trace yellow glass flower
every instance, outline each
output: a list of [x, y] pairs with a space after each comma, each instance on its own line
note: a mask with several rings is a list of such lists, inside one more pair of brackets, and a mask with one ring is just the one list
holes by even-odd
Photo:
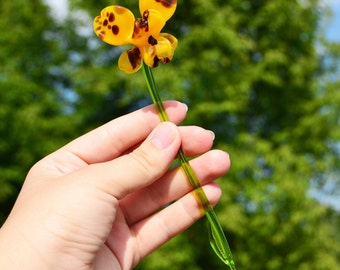
[[160, 33], [166, 22], [174, 14], [177, 4], [177, 0], [139, 0], [139, 8], [142, 18], [135, 18], [132, 12], [128, 9], [124, 7], [115, 5], [104, 8], [101, 12], [101, 15], [96, 17], [94, 21], [94, 30], [97, 36], [107, 43], [116, 46], [120, 46], [128, 44], [132, 44], [136, 46], [122, 53], [118, 61], [119, 68], [127, 73], [133, 73], [139, 70], [142, 65], [142, 60], [150, 67], [156, 67], [160, 62], [167, 63], [172, 60], [174, 52], [177, 46], [178, 40], [173, 36], [166, 33]]

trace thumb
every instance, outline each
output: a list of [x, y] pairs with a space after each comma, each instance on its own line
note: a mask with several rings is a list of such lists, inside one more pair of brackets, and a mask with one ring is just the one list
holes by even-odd
[[181, 143], [179, 131], [177, 126], [170, 122], [165, 122], [158, 125], [141, 145], [132, 152], [116, 159], [108, 162], [90, 165], [85, 170], [82, 170], [87, 179], [89, 176], [93, 182], [103, 190], [118, 199], [120, 199], [132, 192], [148, 185], [160, 178], [167, 170], [176, 156]]

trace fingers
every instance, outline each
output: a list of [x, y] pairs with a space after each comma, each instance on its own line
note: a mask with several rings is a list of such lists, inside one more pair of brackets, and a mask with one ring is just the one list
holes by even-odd
[[[160, 121], [153, 104], [144, 108], [118, 118], [86, 134], [70, 143], [63, 148], [88, 164], [103, 162], [116, 158], [124, 151], [145, 139], [149, 133], [153, 130]], [[175, 101], [168, 101], [163, 103], [171, 121], [176, 124], [180, 123], [185, 117], [187, 109], [185, 104]]]
[[[199, 219], [204, 214], [199, 208], [193, 193], [188, 194], [166, 208], [152, 216], [143, 220], [132, 227], [133, 235], [135, 235], [136, 247], [140, 249], [135, 252], [140, 255], [139, 259], [143, 258], [159, 247], [170, 239], [186, 229]], [[205, 185], [203, 188], [211, 204], [215, 205], [221, 197], [221, 190], [217, 184], [211, 183], [209, 185]]]
[[[185, 175], [180, 167], [170, 171], [157, 181], [146, 187], [132, 194], [121, 200], [120, 205], [125, 216], [127, 223], [131, 225], [147, 217], [165, 205], [181, 197], [192, 190], [192, 189]], [[220, 177], [226, 173], [230, 166], [229, 154], [219, 150], [212, 150], [189, 162], [202, 186]]]
[[[88, 164], [81, 160], [69, 151], [59, 150], [41, 161], [34, 166], [30, 173], [31, 175], [35, 171], [37, 175], [31, 179], [41, 179], [41, 180], [50, 178], [52, 175], [57, 178], [61, 176], [65, 176], [88, 166]], [[213, 143], [214, 134], [212, 132], [196, 126], [192, 126], [186, 127], [180, 127], [178, 128], [180, 135], [182, 145], [184, 152], [188, 155], [197, 155], [205, 152], [209, 150]], [[125, 151], [130, 154], [131, 150]], [[135, 151], [141, 144], [139, 146], [135, 146]], [[95, 174], [98, 175], [102, 172]], [[99, 169], [99, 166], [95, 167]], [[92, 176], [95, 178], [97, 176]]]
[[184, 127], [179, 127], [179, 129], [181, 136], [182, 143], [182, 147], [184, 151], [187, 156], [191, 156], [201, 154], [211, 149], [215, 135], [212, 131], [209, 131], [200, 127], [194, 126], [182, 126]]
[[118, 199], [122, 199], [127, 194], [146, 186], [150, 184], [163, 175], [171, 164], [177, 153], [181, 143], [179, 131], [177, 126], [170, 122], [166, 122], [158, 125], [157, 127], [139, 147], [129, 154], [119, 157], [112, 161], [90, 165], [70, 175], [73, 179], [83, 179], [80, 181], [90, 181], [95, 187], [108, 193]]
[[[182, 142], [182, 149], [187, 156], [191, 156], [201, 154], [211, 149], [215, 135], [213, 132], [197, 126], [179, 126], [179, 130]], [[140, 144], [138, 144], [128, 150], [125, 154], [130, 152], [139, 147]]]

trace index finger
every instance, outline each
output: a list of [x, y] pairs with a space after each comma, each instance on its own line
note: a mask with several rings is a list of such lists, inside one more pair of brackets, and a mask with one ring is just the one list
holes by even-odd
[[[145, 139], [148, 135], [156, 126], [160, 122], [159, 117], [153, 104], [126, 115], [119, 117], [80, 137], [71, 142], [62, 148], [61, 150], [66, 150], [88, 164], [103, 162], [114, 159], [119, 156], [125, 151]], [[164, 102], [164, 106], [169, 116], [171, 122], [178, 124], [185, 118], [187, 110], [187, 106], [184, 104], [177, 101], [169, 101]]]

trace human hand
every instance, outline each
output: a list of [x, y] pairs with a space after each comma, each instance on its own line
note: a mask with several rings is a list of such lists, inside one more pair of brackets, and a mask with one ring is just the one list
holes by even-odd
[[[198, 177], [211, 203], [216, 204], [221, 195], [220, 188], [212, 181], [226, 173], [229, 167], [229, 158], [226, 153], [218, 150], [209, 151], [213, 141], [213, 133], [198, 127], [176, 127], [186, 116], [186, 107], [179, 102], [171, 101], [164, 104], [172, 122], [159, 124], [158, 116], [152, 105], [114, 120], [77, 139], [38, 162], [31, 170], [28, 175], [12, 212], [0, 231], [0, 269], [35, 269], [130, 269], [142, 259], [167, 241], [187, 228], [203, 215], [187, 181], [180, 168], [168, 170], [181, 144], [187, 156], [203, 154], [190, 162]], [[169, 207], [161, 208], [174, 201]]]

